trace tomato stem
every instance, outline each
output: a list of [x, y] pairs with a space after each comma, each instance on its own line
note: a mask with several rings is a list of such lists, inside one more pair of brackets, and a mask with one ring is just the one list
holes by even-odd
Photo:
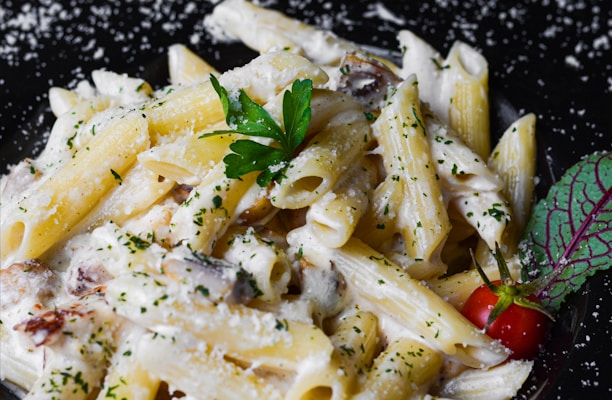
[[491, 282], [478, 262], [475, 258], [472, 249], [469, 250], [476, 268], [479, 274], [487, 287], [498, 299], [493, 309], [487, 319], [484, 329], [485, 333], [489, 326], [513, 303], [519, 306], [539, 311], [554, 321], [553, 316], [540, 304], [526, 298], [540, 288], [545, 287], [548, 281], [550, 281], [552, 273], [547, 276], [543, 276], [535, 280], [519, 286], [512, 277], [498, 243], [497, 242], [493, 254], [499, 269], [501, 285], [499, 286], [495, 285]]

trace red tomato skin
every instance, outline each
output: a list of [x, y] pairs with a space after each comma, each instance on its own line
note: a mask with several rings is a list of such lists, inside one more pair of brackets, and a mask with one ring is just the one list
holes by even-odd
[[[512, 304], [487, 328], [486, 334], [495, 339], [500, 340], [503, 345], [512, 351], [509, 359], [531, 359], [537, 354], [540, 345], [544, 343], [547, 329], [547, 317], [539, 311]], [[498, 298], [486, 285], [481, 285], [468, 298], [461, 311], [464, 316], [480, 329], [484, 327], [490, 313], [497, 302]], [[536, 297], [532, 295], [527, 297], [530, 301], [538, 301]], [[493, 281], [494, 285], [500, 286], [500, 281]]]

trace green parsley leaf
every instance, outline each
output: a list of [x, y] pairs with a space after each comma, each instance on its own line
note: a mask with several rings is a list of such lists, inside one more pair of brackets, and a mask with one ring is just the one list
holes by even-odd
[[241, 89], [237, 99], [231, 98], [226, 90], [215, 77], [211, 75], [211, 82], [221, 101], [228, 125], [231, 130], [216, 131], [201, 135], [200, 138], [232, 132], [250, 136], [263, 137], [272, 139], [276, 142], [274, 146], [269, 146], [252, 140], [244, 139], [238, 140], [230, 145], [230, 149], [233, 153], [226, 155], [223, 160], [226, 166], [225, 174], [228, 178], [237, 179], [244, 175], [253, 171], [262, 171], [257, 179], [257, 183], [263, 188], [272, 181], [282, 178], [285, 170], [288, 166], [298, 146], [304, 141], [311, 116], [312, 81], [308, 79], [294, 81], [292, 88], [284, 93], [283, 102], [283, 116], [285, 132], [263, 107], [255, 102]]

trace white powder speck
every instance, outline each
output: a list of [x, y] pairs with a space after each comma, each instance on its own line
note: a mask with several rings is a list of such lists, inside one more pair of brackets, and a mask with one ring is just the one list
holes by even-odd
[[595, 38], [593, 42], [593, 48], [597, 50], [609, 50], [610, 48], [610, 44], [608, 36], [604, 35], [601, 36], [596, 38]]
[[581, 68], [581, 64], [579, 60], [573, 55], [569, 55], [565, 57], [565, 64], [576, 69], [580, 69]]
[[406, 23], [405, 19], [392, 13], [388, 8], [386, 8], [384, 4], [378, 2], [369, 6], [370, 10], [365, 12], [363, 16], [367, 18], [376, 17], [382, 20], [388, 21], [394, 23], [398, 25], [403, 25]]
[[104, 53], [104, 48], [100, 47], [99, 48], [98, 47], [93, 55], [93, 58], [96, 59], [101, 59], [103, 57]]

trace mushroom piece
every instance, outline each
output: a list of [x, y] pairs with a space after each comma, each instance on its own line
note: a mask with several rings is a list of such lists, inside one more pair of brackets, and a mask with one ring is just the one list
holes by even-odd
[[320, 268], [309, 263], [305, 258], [300, 259], [301, 282], [303, 297], [310, 300], [314, 305], [314, 312], [313, 319], [321, 326], [326, 318], [336, 315], [346, 306], [348, 299], [346, 292], [347, 287], [342, 275], [336, 269], [331, 262], [328, 268]]
[[100, 287], [113, 277], [106, 269], [100, 260], [93, 258], [79, 260], [75, 263], [70, 265], [65, 274], [65, 281], [66, 291], [71, 295], [79, 297], [95, 292]]
[[337, 90], [350, 95], [358, 100], [364, 107], [366, 111], [371, 112], [381, 109], [388, 95], [389, 89], [398, 85], [402, 80], [385, 65], [383, 63], [376, 60], [363, 54], [355, 52], [348, 52], [342, 60], [340, 67], [341, 74], [339, 76], [337, 86]]
[[182, 247], [174, 249], [165, 259], [163, 269], [166, 276], [178, 281], [189, 282], [212, 302], [223, 302], [233, 304], [245, 304], [256, 298], [262, 294], [253, 275], [239, 266], [220, 259]]

